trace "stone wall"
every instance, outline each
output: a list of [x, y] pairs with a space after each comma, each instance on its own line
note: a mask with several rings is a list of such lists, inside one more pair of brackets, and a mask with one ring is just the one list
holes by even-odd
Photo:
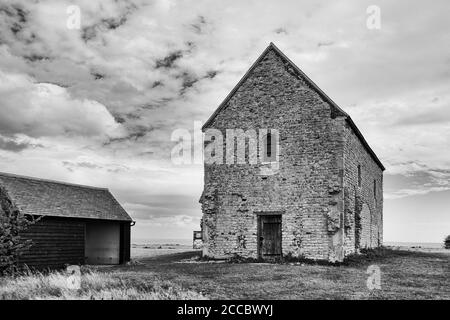
[[201, 199], [203, 214], [204, 244], [203, 255], [216, 258], [224, 258], [236, 254], [246, 257], [257, 258], [257, 212], [277, 212], [282, 214], [282, 254], [313, 259], [342, 260], [343, 212], [342, 174], [343, 170], [344, 129], [342, 117], [335, 117], [336, 111], [326, 102], [275, 51], [270, 50], [228, 102], [225, 108], [219, 112], [209, 127], [222, 131], [224, 135], [226, 129], [255, 129], [266, 128], [279, 130], [279, 172], [273, 175], [265, 175], [261, 164], [252, 165], [248, 164], [205, 164], [205, 187]]
[[[373, 248], [381, 245], [383, 237], [383, 172], [364, 147], [361, 142], [350, 127], [346, 124], [345, 128], [344, 169], [345, 219], [345, 250], [346, 254], [352, 253], [362, 248]], [[361, 184], [359, 187], [358, 178], [358, 164], [361, 169]], [[374, 194], [374, 179], [376, 182], [376, 189]]]

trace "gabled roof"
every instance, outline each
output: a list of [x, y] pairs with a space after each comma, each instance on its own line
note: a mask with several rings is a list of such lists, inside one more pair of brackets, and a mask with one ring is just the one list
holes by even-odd
[[127, 213], [107, 189], [72, 184], [4, 173], [0, 173], [0, 189], [4, 189], [6, 194], [23, 214], [45, 216], [96, 219], [122, 221], [133, 221]]
[[331, 105], [336, 115], [339, 116], [345, 117], [348, 123], [367, 151], [383, 171], [385, 168], [367, 142], [358, 128], [349, 115], [342, 109], [327, 95], [298, 67], [283, 53], [271, 42], [269, 45], [252, 65], [248, 71], [244, 75], [233, 89], [205, 123], [202, 128], [203, 131], [210, 126], [217, 115], [226, 105], [240, 87], [246, 80], [259, 63], [266, 55], [271, 50], [278, 54], [299, 76], [305, 80], [307, 84], [311, 86], [319, 96]]

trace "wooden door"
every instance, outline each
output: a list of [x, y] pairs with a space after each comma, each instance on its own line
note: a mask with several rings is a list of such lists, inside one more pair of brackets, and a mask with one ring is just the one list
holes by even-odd
[[262, 258], [273, 258], [280, 257], [282, 253], [281, 240], [282, 236], [281, 227], [281, 215], [259, 215], [259, 256]]

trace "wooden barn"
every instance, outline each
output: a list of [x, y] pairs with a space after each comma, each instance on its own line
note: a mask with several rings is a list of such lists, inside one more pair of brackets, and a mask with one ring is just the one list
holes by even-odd
[[38, 268], [63, 266], [67, 264], [121, 264], [130, 260], [130, 231], [133, 221], [124, 209], [107, 189], [66, 183], [2, 173], [0, 173], [0, 198], [6, 199], [22, 213], [40, 219], [21, 234], [23, 240], [32, 240], [32, 247], [20, 256], [19, 263]]

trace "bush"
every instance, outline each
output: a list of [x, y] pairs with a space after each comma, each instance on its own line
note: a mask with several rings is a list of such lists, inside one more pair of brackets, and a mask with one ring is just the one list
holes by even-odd
[[444, 241], [444, 245], [445, 249], [450, 249], [450, 234], [449, 237], [448, 235]]
[[251, 263], [262, 262], [262, 260], [253, 258], [243, 257], [237, 254], [232, 254], [234, 255], [226, 259], [226, 262], [229, 263]]
[[20, 237], [20, 232], [26, 229], [30, 224], [34, 223], [34, 221], [27, 219], [11, 202], [8, 198], [4, 196], [6, 194], [4, 189], [0, 188], [0, 275], [5, 274], [14, 273], [17, 269], [17, 264], [20, 253], [29, 248], [31, 244], [31, 241], [23, 241]]

